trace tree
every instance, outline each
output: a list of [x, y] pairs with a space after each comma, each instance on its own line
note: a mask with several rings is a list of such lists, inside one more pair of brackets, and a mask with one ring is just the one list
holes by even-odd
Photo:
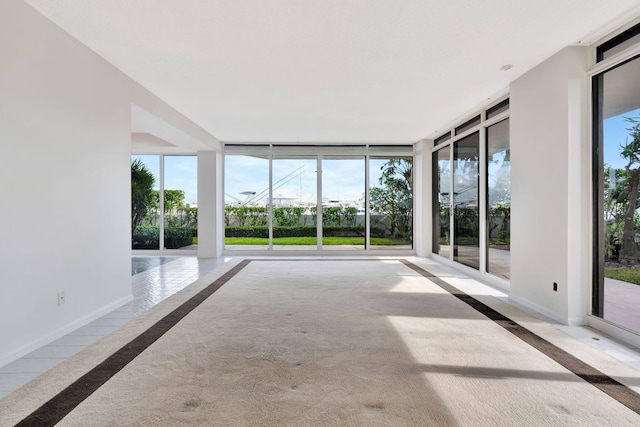
[[164, 209], [166, 221], [170, 226], [176, 225], [176, 221], [175, 216], [180, 213], [184, 211], [186, 206], [184, 202], [185, 194], [184, 190], [178, 190], [164, 189]]
[[618, 259], [622, 242], [624, 219], [628, 204], [627, 187], [627, 175], [625, 169], [618, 168], [616, 169], [609, 167], [605, 163], [604, 170], [604, 195], [603, 199], [605, 236], [604, 234], [605, 259]]
[[390, 232], [391, 236], [407, 237], [411, 229], [413, 201], [412, 194], [412, 159], [391, 159], [381, 167], [382, 172], [379, 182], [380, 186], [375, 186], [370, 189], [370, 202], [373, 211], [388, 216], [390, 223]]
[[620, 259], [640, 260], [640, 251], [635, 241], [635, 217], [640, 181], [640, 120], [636, 118], [626, 118], [624, 119], [632, 125], [628, 130], [631, 141], [621, 146], [621, 157], [627, 161], [625, 168], [627, 179], [627, 184], [626, 189], [628, 201], [628, 205], [624, 217], [624, 222], [622, 244], [620, 255]]
[[147, 167], [140, 159], [135, 159], [131, 165], [131, 199], [132, 219], [131, 223], [132, 227], [132, 236], [136, 227], [141, 224], [149, 209], [152, 204], [153, 194], [153, 186], [155, 182], [155, 178], [151, 172]]

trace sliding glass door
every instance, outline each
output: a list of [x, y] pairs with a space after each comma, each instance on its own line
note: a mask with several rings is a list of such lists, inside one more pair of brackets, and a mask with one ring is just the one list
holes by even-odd
[[432, 193], [433, 209], [433, 252], [446, 258], [450, 258], [451, 248], [450, 217], [451, 209], [451, 193], [450, 189], [451, 181], [451, 164], [450, 147], [446, 146], [433, 153], [432, 171], [433, 179], [433, 189]]
[[640, 57], [617, 65], [594, 77], [595, 100], [594, 123], [594, 235], [598, 237], [594, 250], [594, 286], [592, 314], [633, 331], [640, 333], [640, 199]]
[[267, 250], [269, 243], [269, 225], [268, 210], [266, 205], [269, 195], [269, 157], [258, 155], [227, 155], [225, 159], [225, 172], [224, 176], [225, 188], [225, 210], [224, 214], [225, 234], [225, 247], [230, 250]]
[[197, 221], [198, 217], [197, 188], [197, 155], [171, 155], [156, 154], [152, 155], [131, 155], [132, 250], [197, 250]]
[[359, 208], [363, 205], [365, 190], [365, 157], [322, 156], [322, 227], [323, 233], [322, 244], [326, 249], [337, 250], [365, 249], [364, 211]]
[[487, 272], [507, 280], [510, 280], [510, 205], [511, 201], [510, 182], [510, 155], [509, 118], [488, 127], [486, 133], [487, 156], [486, 160], [487, 180]]
[[163, 202], [164, 208], [164, 248], [169, 249], [197, 250], [197, 156], [163, 155], [164, 165], [163, 171], [164, 179], [164, 198]]
[[507, 281], [510, 280], [510, 154], [508, 109], [510, 100], [506, 99], [488, 108], [479, 115], [435, 139], [432, 154], [432, 253]]
[[454, 247], [453, 260], [476, 269], [480, 269], [480, 253], [479, 236], [480, 224], [479, 205], [480, 201], [479, 194], [479, 133], [477, 132], [453, 143], [453, 225]]
[[160, 250], [160, 224], [162, 220], [159, 195], [161, 177], [160, 170], [160, 155], [132, 155], [131, 160], [132, 216], [132, 250]]
[[278, 157], [273, 157], [272, 166], [272, 186], [273, 246], [274, 250], [316, 250], [318, 245], [317, 226], [317, 173], [318, 165], [317, 156]]
[[411, 157], [389, 157], [371, 156], [369, 164], [369, 192], [371, 249], [411, 249], [413, 232], [413, 162]]
[[365, 251], [373, 249], [400, 250], [412, 250], [413, 243], [413, 146], [309, 146], [287, 145], [226, 145], [225, 150], [225, 249], [291, 251], [305, 250], [330, 251]]

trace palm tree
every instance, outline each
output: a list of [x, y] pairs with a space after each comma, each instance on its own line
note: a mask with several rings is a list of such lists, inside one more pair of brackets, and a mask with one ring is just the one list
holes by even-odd
[[147, 213], [152, 202], [153, 194], [153, 186], [155, 182], [155, 178], [151, 172], [147, 167], [140, 159], [135, 159], [131, 165], [131, 185], [132, 235], [138, 225], [140, 225]]
[[620, 258], [627, 259], [640, 260], [640, 251], [635, 242], [635, 215], [640, 184], [640, 119], [632, 118], [625, 118], [626, 121], [632, 124], [632, 127], [627, 129], [632, 140], [622, 147], [621, 156], [628, 162], [625, 168], [628, 180], [626, 189], [628, 197], [628, 204], [626, 212], [624, 216], [623, 239], [622, 246], [620, 253]]

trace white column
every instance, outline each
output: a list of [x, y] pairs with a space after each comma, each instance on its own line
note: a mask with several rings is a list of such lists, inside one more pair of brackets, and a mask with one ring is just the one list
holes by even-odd
[[417, 256], [424, 257], [429, 257], [432, 249], [432, 175], [431, 168], [432, 156], [431, 149], [433, 145], [432, 141], [422, 140], [416, 144], [416, 151], [413, 170], [414, 212], [414, 247]]
[[214, 151], [199, 151], [198, 154], [198, 257], [205, 258], [217, 257], [221, 251], [218, 244], [218, 234], [217, 219], [220, 215], [216, 213], [217, 208], [218, 194], [220, 192], [219, 185], [217, 161], [218, 153]]

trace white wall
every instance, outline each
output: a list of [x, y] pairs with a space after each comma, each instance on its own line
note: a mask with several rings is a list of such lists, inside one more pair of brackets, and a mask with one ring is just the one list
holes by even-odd
[[[130, 80], [21, 1], [3, 0], [0, 4], [0, 155], [1, 232], [0, 257], [0, 366], [131, 299], [130, 258]], [[56, 294], [65, 291], [66, 304], [58, 306]]]
[[[511, 228], [511, 298], [564, 323], [573, 324], [582, 323], [587, 313], [589, 229], [588, 224], [588, 138], [587, 131], [589, 99], [587, 85], [588, 47], [568, 47], [548, 59], [512, 83], [510, 93], [512, 223]], [[558, 283], [558, 291], [553, 291], [553, 282]]]

